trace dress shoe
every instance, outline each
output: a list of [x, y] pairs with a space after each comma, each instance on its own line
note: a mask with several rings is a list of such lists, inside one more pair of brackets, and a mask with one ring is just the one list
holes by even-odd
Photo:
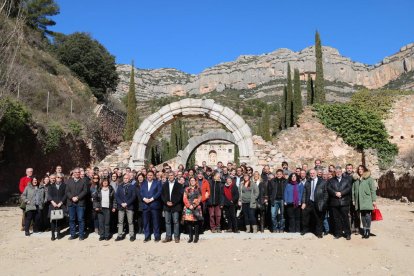
[[124, 239], [120, 236], [116, 236], [118, 237], [114, 240], [116, 241], [120, 241]]
[[149, 242], [151, 239], [152, 238], [146, 238], [142, 241], [145, 243]]
[[324, 235], [325, 235], [325, 236], [329, 234], [330, 233], [326, 231], [322, 234]]
[[240, 231], [239, 230], [235, 230], [232, 232], [236, 233], [240, 233]]
[[83, 236], [80, 236], [79, 239], [81, 241], [85, 239]]
[[167, 243], [172, 241], [172, 238], [171, 237], [167, 237], [161, 242], [163, 243]]
[[346, 238], [346, 240], [351, 240], [351, 235], [347, 235]]
[[233, 232], [233, 230], [232, 229], [228, 229], [224, 232], [229, 233]]
[[302, 235], [302, 236], [306, 234], [306, 232], [301, 232], [300, 235]]
[[334, 239], [340, 239], [340, 236], [336, 235], [335, 234]]
[[131, 243], [132, 242], [136, 240], [135, 236], [131, 236], [130, 239]]
[[323, 236], [324, 235], [320, 234], [316, 236], [319, 238], [323, 238]]
[[162, 240], [160, 238], [156, 238], [155, 240], [154, 238], [154, 242], [158, 242]]
[[103, 237], [99, 237], [99, 241], [102, 241], [106, 238]]
[[56, 239], [55, 235], [54, 237], [53, 235], [51, 238], [51, 241], [55, 241]]
[[108, 241], [110, 240], [110, 237], [106, 237], [105, 240]]
[[57, 233], [57, 239], [59, 240], [63, 238], [63, 235], [61, 233]]
[[179, 243], [180, 241], [180, 239], [178, 238], [174, 238], [175, 243]]
[[71, 236], [67, 239], [70, 240], [75, 240], [76, 238], [76, 236]]

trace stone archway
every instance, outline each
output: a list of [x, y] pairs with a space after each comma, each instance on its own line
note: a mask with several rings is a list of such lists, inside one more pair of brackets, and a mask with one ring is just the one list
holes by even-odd
[[237, 142], [233, 134], [224, 130], [218, 130], [216, 131], [212, 131], [200, 136], [195, 136], [189, 139], [188, 144], [183, 150], [181, 150], [177, 153], [176, 162], [177, 165], [182, 164], [185, 166], [192, 152], [196, 149], [201, 145], [207, 142], [214, 140], [218, 140], [227, 141], [237, 145]]
[[135, 132], [130, 150], [131, 157], [129, 163], [130, 167], [137, 169], [144, 166], [145, 162], [145, 156], [147, 145], [151, 137], [157, 133], [163, 126], [172, 122], [178, 117], [203, 116], [210, 118], [224, 125], [232, 134], [239, 149], [240, 157], [240, 162], [253, 163], [253, 145], [251, 129], [247, 124], [242, 117], [235, 113], [232, 109], [223, 106], [210, 99], [195, 99], [187, 98], [164, 106], [158, 111], [146, 118], [141, 124], [137, 131]]

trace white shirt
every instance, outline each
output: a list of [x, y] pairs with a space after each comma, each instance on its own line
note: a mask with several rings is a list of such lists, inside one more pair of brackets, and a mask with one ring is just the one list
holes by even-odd
[[313, 179], [311, 177], [311, 191], [310, 200], [313, 201], [314, 201], [314, 192], [317, 182], [317, 178]]
[[169, 182], [169, 188], [170, 202], [171, 200], [171, 196], [174, 184], [174, 182]]
[[148, 182], [148, 191], [150, 191], [152, 183], [152, 181], [150, 182]]
[[109, 208], [109, 189], [106, 190], [102, 189], [101, 192], [102, 197], [101, 202], [101, 207], [104, 208]]

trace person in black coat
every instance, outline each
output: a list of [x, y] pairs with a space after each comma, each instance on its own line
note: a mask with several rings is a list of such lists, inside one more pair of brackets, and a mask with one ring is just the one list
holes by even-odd
[[80, 179], [80, 169], [76, 167], [73, 171], [73, 177], [69, 179], [66, 183], [66, 189], [67, 205], [69, 213], [70, 235], [69, 239], [72, 240], [76, 238], [76, 232], [75, 223], [77, 218], [79, 226], [79, 240], [83, 240], [85, 233], [85, 223], [84, 218], [86, 202], [86, 197], [88, 193], [88, 189], [87, 184], [85, 178]]
[[[66, 194], [66, 184], [64, 183], [61, 175], [57, 175], [55, 183], [48, 188], [47, 201], [50, 202], [48, 216], [50, 219], [51, 211], [57, 209], [61, 209], [65, 212], [67, 212], [65, 204], [67, 199]], [[62, 237], [60, 231], [63, 225], [63, 219], [59, 220], [51, 220], [51, 232], [52, 236], [51, 239], [53, 242], [56, 238], [61, 239]]]
[[115, 213], [116, 209], [115, 191], [114, 191], [113, 187], [109, 185], [109, 180], [106, 178], [104, 178], [101, 183], [97, 190], [93, 195], [93, 208], [97, 215], [99, 223], [99, 241], [106, 240], [110, 240], [110, 225], [111, 213]]
[[180, 236], [179, 229], [180, 231], [179, 219], [179, 215], [183, 208], [183, 186], [176, 180], [173, 172], [169, 172], [168, 176], [168, 180], [163, 184], [162, 189], [161, 198], [163, 202], [163, 208], [165, 220], [166, 230], [166, 235], [164, 243], [172, 241], [172, 233], [171, 220], [173, 223], [173, 227], [174, 239], [177, 244], [180, 240]]
[[221, 200], [220, 207], [222, 208], [228, 219], [228, 228], [225, 232], [230, 232], [239, 233], [237, 221], [236, 216], [236, 208], [238, 203], [239, 197], [239, 191], [236, 184], [234, 182], [232, 177], [227, 177], [226, 181], [221, 190]]
[[[272, 231], [276, 233], [277, 232], [283, 232], [285, 227], [284, 210], [284, 204], [283, 199], [284, 193], [285, 187], [286, 189], [287, 182], [284, 176], [283, 170], [279, 169], [276, 172], [276, 177], [271, 180], [268, 184], [268, 200], [270, 203], [272, 226]], [[280, 216], [278, 214], [280, 210]]]
[[328, 196], [327, 187], [327, 182], [322, 179], [317, 177], [317, 173], [315, 169], [312, 169], [309, 171], [310, 177], [305, 183], [301, 201], [302, 203], [302, 224], [303, 228], [301, 234], [303, 235], [311, 230], [309, 226], [312, 219], [315, 225], [315, 235], [319, 238], [323, 238], [323, 222], [325, 214], [327, 207]]
[[208, 212], [209, 210], [210, 228], [212, 233], [219, 232], [217, 233], [221, 232], [221, 228], [220, 224], [221, 220], [221, 210], [220, 206], [221, 200], [221, 189], [223, 185], [222, 181], [221, 180], [220, 173], [216, 172], [212, 180], [209, 180], [210, 190], [211, 194], [207, 200]]
[[335, 172], [336, 176], [330, 179], [328, 183], [329, 203], [330, 207], [331, 207], [334, 219], [334, 224], [335, 238], [337, 239], [344, 234], [347, 240], [351, 240], [351, 233], [349, 219], [349, 213], [351, 200], [352, 184], [352, 177], [344, 176], [342, 174], [342, 169], [338, 165]]
[[133, 220], [134, 214], [134, 207], [136, 199], [136, 187], [132, 184], [130, 179], [130, 175], [128, 173], [123, 176], [123, 182], [121, 186], [119, 186], [115, 194], [117, 204], [118, 214], [118, 233], [117, 237], [114, 241], [119, 241], [124, 239], [124, 222], [125, 214], [127, 217], [128, 225], [128, 229], [130, 237], [130, 241], [134, 241], [135, 237]]
[[134, 215], [134, 219], [135, 225], [137, 230], [136, 233], [141, 234], [143, 234], [143, 203], [140, 191], [142, 183], [143, 183], [145, 179], [144, 175], [141, 173], [137, 175], [137, 180], [135, 184], [136, 190], [136, 201]]

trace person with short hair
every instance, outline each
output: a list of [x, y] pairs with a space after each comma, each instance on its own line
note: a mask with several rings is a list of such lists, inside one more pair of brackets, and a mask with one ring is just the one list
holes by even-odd
[[[286, 178], [284, 177], [284, 173], [282, 169], [278, 169], [276, 172], [276, 177], [271, 180], [268, 184], [268, 196], [271, 207], [272, 232], [277, 233], [283, 232], [285, 225], [284, 212], [284, 208], [283, 197], [286, 186]], [[280, 215], [277, 214], [280, 212]]]
[[79, 226], [79, 240], [84, 240], [85, 236], [85, 223], [84, 219], [86, 198], [87, 197], [88, 189], [86, 179], [80, 179], [80, 169], [76, 167], [73, 171], [73, 177], [68, 180], [66, 184], [66, 193], [67, 203], [69, 214], [70, 235], [69, 240], [74, 240], [76, 237], [76, 227], [75, 223], [77, 219]]
[[[267, 215], [268, 203], [268, 181], [264, 181], [258, 171], [253, 172], [253, 180], [256, 184], [257, 185], [259, 190], [259, 194], [257, 202], [257, 211], [260, 223], [260, 230], [263, 234], [264, 231], [265, 223]], [[269, 174], [265, 176], [267, 177], [272, 174], [269, 173]]]
[[135, 236], [133, 219], [134, 215], [134, 203], [136, 199], [136, 190], [135, 186], [131, 184], [129, 172], [123, 176], [123, 181], [121, 186], [119, 186], [115, 194], [116, 204], [117, 202], [118, 216], [118, 232], [117, 237], [114, 241], [120, 241], [124, 239], [124, 221], [126, 215], [127, 217], [128, 225], [128, 229], [131, 243], [136, 240]]
[[311, 230], [310, 228], [311, 220], [315, 226], [314, 234], [319, 238], [323, 238], [323, 220], [326, 212], [328, 196], [327, 187], [327, 183], [322, 179], [318, 177], [315, 169], [310, 169], [310, 177], [305, 184], [302, 196], [302, 207], [302, 221], [303, 227], [301, 235], [304, 235]]
[[162, 183], [158, 180], [154, 179], [154, 174], [152, 171], [148, 171], [147, 175], [147, 179], [142, 183], [140, 192], [143, 203], [143, 212], [144, 234], [144, 243], [145, 243], [151, 240], [151, 233], [155, 234], [154, 235], [154, 241], [158, 243], [161, 239], [160, 226], [160, 211], [162, 207], [161, 201], [162, 187]]
[[33, 220], [33, 233], [38, 233], [40, 229], [39, 228], [41, 225], [41, 212], [45, 203], [46, 199], [43, 187], [39, 187], [39, 182], [37, 178], [33, 177], [32, 181], [28, 183], [23, 192], [21, 196], [22, 200], [26, 204], [25, 209], [25, 236], [31, 236], [29, 231], [30, 225]]
[[351, 240], [351, 233], [349, 221], [349, 213], [352, 194], [352, 178], [342, 176], [342, 169], [339, 165], [336, 168], [336, 176], [329, 180], [327, 188], [329, 195], [329, 204], [332, 210], [335, 226], [335, 239], [338, 239], [344, 234], [347, 240]]
[[[166, 229], [166, 236], [162, 243], [172, 242], [172, 234], [174, 234], [174, 239], [175, 243], [180, 243], [180, 237], [179, 212], [182, 210], [183, 206], [182, 202], [183, 198], [183, 187], [177, 181], [173, 172], [168, 172], [168, 180], [163, 184], [161, 197], [164, 204], [163, 208], [164, 212], [165, 221]], [[173, 225], [173, 232], [172, 229], [172, 223]]]

